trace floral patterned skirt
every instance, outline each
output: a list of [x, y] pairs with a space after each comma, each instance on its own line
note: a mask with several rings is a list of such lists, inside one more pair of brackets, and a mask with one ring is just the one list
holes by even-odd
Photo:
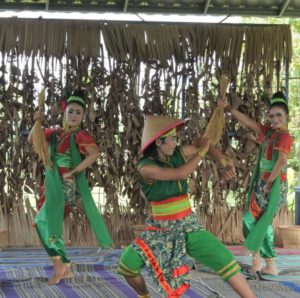
[[80, 195], [75, 180], [71, 181], [73, 182], [69, 182], [63, 181], [63, 188], [65, 200], [65, 204], [72, 210], [76, 210], [77, 206], [77, 202], [79, 198]]
[[[265, 187], [266, 181], [263, 179], [258, 179], [255, 186], [254, 191], [254, 195], [255, 201], [256, 203], [263, 212], [265, 212], [268, 206], [270, 197], [270, 194], [263, 191], [264, 185]], [[280, 196], [277, 209], [277, 212], [286, 204], [286, 200], [288, 188], [287, 182], [280, 181]]]
[[186, 233], [201, 230], [204, 228], [198, 223], [196, 216], [193, 214], [182, 219], [169, 221], [165, 220], [153, 220], [152, 218], [148, 218], [146, 222], [147, 226], [146, 230], [141, 233], [140, 237], [136, 238], [131, 245], [142, 257], [161, 293], [168, 293], [179, 294], [187, 289], [190, 280], [187, 255], [186, 252]]

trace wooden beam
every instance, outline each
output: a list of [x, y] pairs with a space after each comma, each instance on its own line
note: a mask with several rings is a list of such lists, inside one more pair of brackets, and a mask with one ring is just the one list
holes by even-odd
[[203, 14], [206, 15], [210, 4], [211, 2], [211, 0], [206, 0], [205, 6], [204, 9]]
[[281, 6], [280, 11], [278, 15], [280, 17], [282, 17], [284, 13], [289, 5], [291, 1], [292, 0], [286, 0], [284, 4]]
[[129, 0], [125, 0], [124, 3], [123, 11], [124, 13], [127, 12], [128, 4]]

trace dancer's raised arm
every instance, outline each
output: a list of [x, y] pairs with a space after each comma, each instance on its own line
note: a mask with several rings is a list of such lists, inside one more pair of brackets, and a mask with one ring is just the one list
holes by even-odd
[[262, 131], [258, 123], [251, 119], [246, 115], [235, 108], [231, 108], [226, 97], [223, 98], [218, 100], [218, 105], [223, 105], [225, 109], [226, 108], [229, 109], [231, 113], [239, 122], [253, 131], [258, 134], [260, 134]]

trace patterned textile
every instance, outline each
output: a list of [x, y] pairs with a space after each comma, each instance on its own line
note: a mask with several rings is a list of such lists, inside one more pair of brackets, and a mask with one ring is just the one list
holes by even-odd
[[[266, 183], [267, 182], [262, 179], [258, 179], [256, 183], [254, 191], [255, 193], [255, 201], [262, 211], [266, 211], [267, 208], [269, 203], [269, 195], [268, 193], [264, 193], [263, 188]], [[277, 212], [284, 206], [286, 205], [286, 199], [288, 188], [287, 183], [285, 182], [281, 182], [280, 185], [280, 196], [277, 208]]]
[[65, 200], [66, 205], [70, 207], [72, 210], [76, 211], [76, 204], [80, 196], [78, 188], [77, 189], [75, 180], [69, 182], [63, 181], [63, 188]]
[[[135, 293], [125, 281], [125, 280], [116, 273], [116, 267], [121, 251], [120, 249], [98, 250], [98, 248], [70, 248], [66, 251], [73, 261], [72, 267], [75, 277], [66, 280], [55, 286], [48, 286], [46, 282], [47, 278], [51, 276], [52, 272], [51, 261], [43, 249], [24, 248], [22, 249], [9, 249], [0, 251], [0, 298], [39, 298], [43, 297], [56, 298], [132, 298], [137, 297]], [[237, 296], [232, 290], [229, 285], [214, 275], [206, 273], [199, 272], [192, 270], [191, 273], [192, 280], [191, 287], [181, 298], [189, 298], [220, 297], [232, 298]], [[258, 297], [271, 298], [300, 298], [300, 275], [298, 281], [294, 277], [293, 281], [286, 277], [285, 281], [275, 282], [250, 281], [249, 284]], [[300, 249], [296, 250], [278, 249], [278, 267], [280, 271], [291, 269], [296, 270], [300, 260]], [[157, 291], [156, 287], [145, 272], [144, 276], [150, 293], [152, 298], [160, 298], [161, 296]], [[237, 255], [241, 251], [241, 247], [230, 247]], [[251, 260], [248, 256], [248, 261], [250, 264]], [[280, 255], [282, 251], [286, 255]], [[293, 277], [297, 276], [295, 271]]]
[[189, 285], [190, 276], [188, 274], [189, 270], [187, 265], [188, 263], [186, 252], [186, 232], [191, 232], [203, 229], [199, 224], [195, 215], [193, 214], [182, 219], [171, 221], [147, 219], [146, 224], [148, 230], [144, 231], [131, 245], [143, 258], [147, 267], [150, 271], [153, 278], [154, 283], [156, 283], [161, 293], [175, 291], [181, 291]]

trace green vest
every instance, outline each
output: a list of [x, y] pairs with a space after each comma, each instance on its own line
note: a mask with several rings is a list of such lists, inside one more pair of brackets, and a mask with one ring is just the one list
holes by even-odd
[[[187, 194], [188, 190], [188, 185], [187, 180], [180, 180], [160, 181], [158, 180], [149, 182], [142, 179], [141, 176], [140, 181], [141, 188], [145, 195], [148, 201], [161, 201], [173, 197], [182, 195]], [[177, 168], [185, 163], [185, 159], [183, 155], [182, 151], [180, 147], [176, 147], [176, 148], [172, 156], [168, 156], [166, 160], [156, 159], [150, 158], [143, 158], [139, 160], [138, 165], [138, 171], [143, 166], [149, 164], [155, 165], [164, 168]]]

